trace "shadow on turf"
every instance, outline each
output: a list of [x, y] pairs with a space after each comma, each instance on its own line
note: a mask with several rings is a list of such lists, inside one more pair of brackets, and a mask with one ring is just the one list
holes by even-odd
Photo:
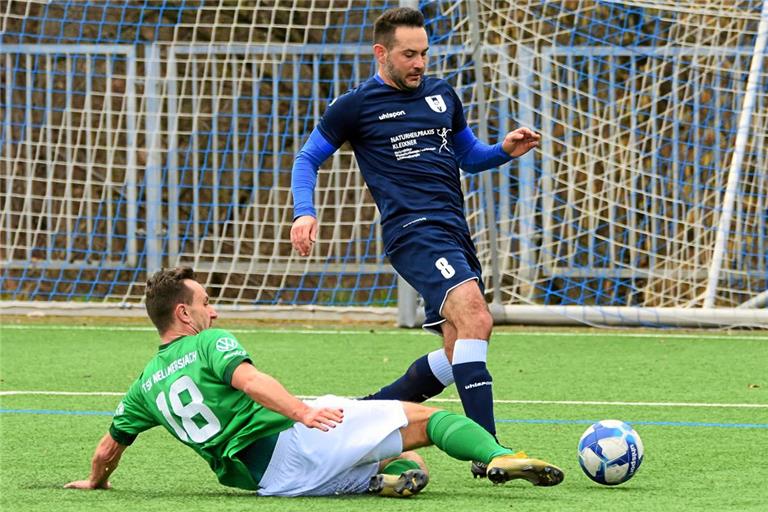
[[[116, 487], [111, 489], [95, 491], [100, 494], [112, 494], [116, 497], [123, 498], [135, 497], [140, 498], [193, 498], [202, 499], [206, 498], [249, 499], [257, 498], [261, 500], [284, 500], [288, 498], [276, 497], [265, 497], [257, 496], [255, 492], [232, 490], [227, 489], [191, 492], [187, 491], [176, 492], [165, 489], [143, 489], [123, 487]], [[31, 483], [19, 486], [19, 489], [30, 490], [62, 491], [68, 494], [87, 493], [83, 490], [71, 489], [65, 489], [60, 482], [54, 483]], [[382, 499], [379, 497], [366, 494], [356, 495], [328, 496], [297, 497], [290, 501], [307, 499], [328, 501], [368, 499]], [[442, 494], [436, 492], [435, 495]]]
[[660, 487], [650, 486], [646, 484], [627, 484], [611, 486], [587, 483], [579, 486], [579, 491], [594, 492], [620, 492], [624, 493], [631, 492], [648, 492], [663, 489]]
[[[164, 488], [148, 489], [124, 487], [116, 487], [107, 491], [96, 491], [100, 494], [112, 494], [117, 498], [175, 498], [217, 499], [221, 498], [234, 499], [254, 499], [280, 501], [288, 499], [280, 497], [260, 497], [253, 492], [222, 488], [205, 491], [177, 491]], [[426, 499], [433, 500], [454, 500], [458, 499], [475, 500], [479, 498], [485, 499], [499, 497], [506, 499], [513, 499], [528, 500], [532, 496], [527, 493], [515, 493], [516, 489], [512, 486], [496, 486], [488, 485], [466, 490], [456, 489], [449, 490], [439, 489], [427, 489], [422, 495], [412, 498], [421, 501]], [[354, 500], [380, 500], [382, 497], [363, 494], [355, 495], [302, 497], [290, 498], [290, 501], [317, 500], [323, 501]], [[628, 486], [600, 486], [587, 484], [579, 486], [579, 490], [590, 492], [615, 492], [648, 491], [648, 487]], [[86, 492], [73, 489], [64, 489], [61, 482], [53, 483], [31, 483], [19, 486], [20, 489], [31, 490], [61, 491], [74, 494]]]
[[[226, 497], [231, 498], [251, 498], [256, 494], [251, 492], [234, 490], [230, 491], [225, 489], [219, 490], [202, 491], [192, 492], [188, 491], [180, 492], [175, 492], [164, 489], [154, 489], [150, 490], [124, 487], [116, 487], [109, 490], [100, 490], [95, 492], [115, 494], [124, 497], [128, 497], [132, 495], [147, 497], [172, 497], [176, 496], [180, 497], [185, 496], [201, 498], [209, 497], [214, 498]], [[74, 489], [65, 489], [63, 483], [58, 482], [54, 483], [32, 483], [18, 486], [20, 489], [31, 490], [60, 490], [69, 493], [84, 493], [87, 491]]]

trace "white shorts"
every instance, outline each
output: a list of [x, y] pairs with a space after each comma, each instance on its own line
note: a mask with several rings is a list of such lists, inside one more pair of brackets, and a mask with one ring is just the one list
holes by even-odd
[[378, 461], [397, 456], [402, 452], [402, 440], [399, 429], [409, 424], [402, 405], [399, 401], [387, 400], [358, 401], [327, 395], [306, 403], [314, 407], [339, 407], [344, 409], [343, 422], [327, 432], [308, 428], [299, 423], [279, 434], [273, 455], [259, 484], [258, 494], [266, 496], [312, 496], [362, 493], [366, 491], [370, 478], [378, 472]]

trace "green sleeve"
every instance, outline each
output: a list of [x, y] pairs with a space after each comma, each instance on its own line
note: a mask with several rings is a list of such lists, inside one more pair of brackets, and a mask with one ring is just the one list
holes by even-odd
[[129, 446], [133, 443], [137, 436], [129, 434], [117, 429], [117, 428], [113, 422], [109, 428], [109, 432], [111, 437], [118, 443], [125, 446]]
[[216, 376], [224, 383], [230, 384], [234, 370], [242, 363], [246, 361], [250, 362], [251, 359], [234, 335], [225, 330], [217, 329], [212, 329], [210, 333], [203, 342], [202, 351], [206, 358], [209, 367]]
[[223, 382], [228, 383], [226, 384], [231, 384], [232, 377], [235, 370], [241, 363], [246, 362], [251, 362], [250, 358], [247, 357], [243, 358], [233, 358], [227, 366], [223, 378]]
[[135, 381], [116, 408], [109, 431], [114, 440], [123, 445], [130, 445], [138, 434], [155, 426], [158, 424], [141, 399], [140, 386], [141, 377]]

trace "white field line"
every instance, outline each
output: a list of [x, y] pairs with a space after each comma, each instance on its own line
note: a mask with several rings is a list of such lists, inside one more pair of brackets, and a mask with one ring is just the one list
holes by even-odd
[[[622, 331], [607, 330], [598, 332], [553, 332], [537, 331], [532, 332], [518, 331], [497, 331], [493, 333], [493, 338], [510, 336], [521, 337], [605, 337], [612, 336], [628, 338], [667, 339], [722, 340], [768, 341], [768, 336], [760, 334], [752, 336], [703, 333], [637, 333]], [[364, 334], [406, 336], [424, 336], [435, 337], [435, 335], [421, 330], [411, 329], [384, 329], [371, 331], [370, 329], [352, 330], [292, 329], [236, 329], [226, 329], [233, 333], [256, 334], [293, 334], [310, 335], [317, 334], [334, 335], [359, 335]], [[79, 326], [57, 325], [0, 325], [0, 332], [7, 330], [48, 330], [134, 332], [156, 332], [155, 328], [142, 326]]]
[[[702, 408], [743, 408], [768, 409], [768, 404], [691, 403], [687, 402], [638, 402], [616, 401], [580, 401], [558, 400], [516, 400], [496, 399], [493, 403], [502, 404], [535, 405], [558, 405], [581, 406], [615, 406], [638, 407], [679, 407]], [[0, 396], [38, 395], [49, 396], [123, 396], [125, 393], [115, 392], [84, 392], [50, 391], [14, 390], [0, 391]], [[434, 403], [460, 403], [460, 399], [447, 399], [433, 398], [428, 401]], [[303, 400], [309, 400], [319, 398], [316, 396], [297, 396]]]

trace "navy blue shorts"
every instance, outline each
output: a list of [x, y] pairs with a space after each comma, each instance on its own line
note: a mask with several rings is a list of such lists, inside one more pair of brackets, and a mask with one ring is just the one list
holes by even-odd
[[450, 230], [438, 225], [422, 223], [417, 228], [399, 236], [389, 248], [387, 252], [392, 265], [398, 273], [402, 277], [424, 298], [426, 318], [423, 328], [441, 332], [439, 325], [445, 321], [440, 312], [450, 290], [469, 280], [476, 280], [481, 291], [484, 291], [481, 266], [476, 254], [476, 249], [468, 233]]

